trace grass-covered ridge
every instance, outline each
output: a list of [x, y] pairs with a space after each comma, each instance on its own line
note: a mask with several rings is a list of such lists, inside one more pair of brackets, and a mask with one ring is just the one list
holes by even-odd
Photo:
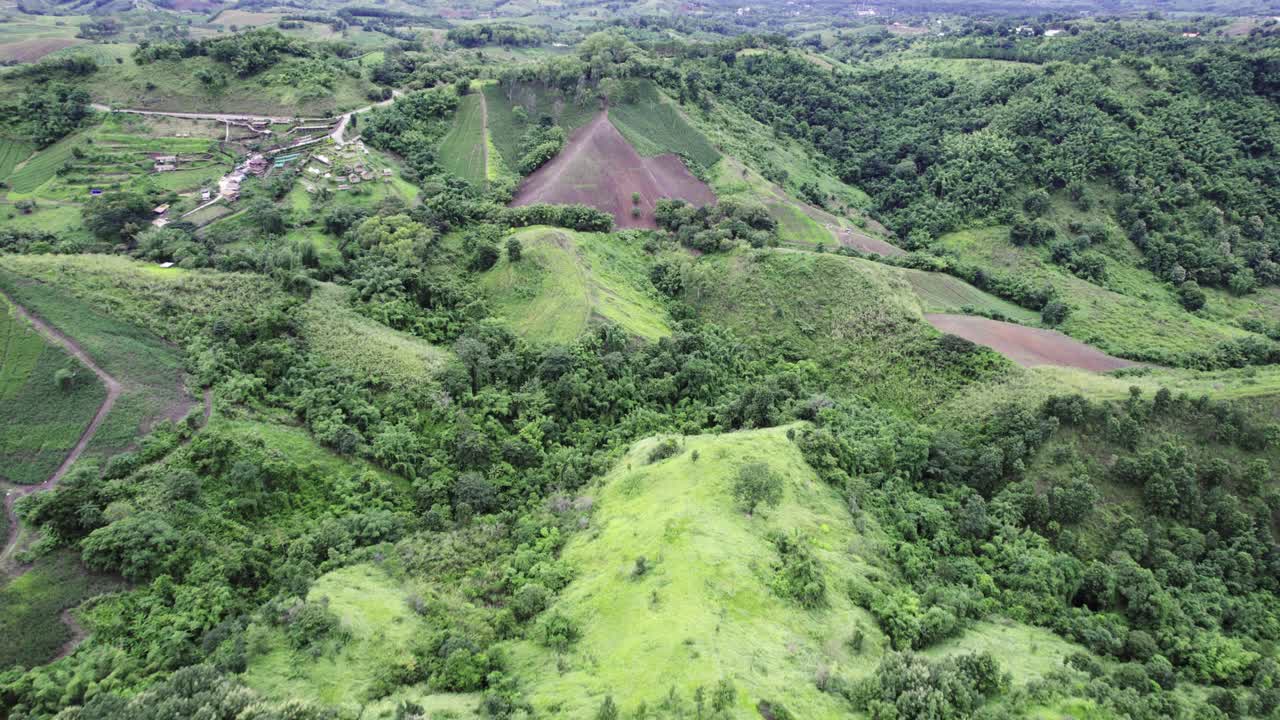
[[617, 324], [632, 335], [652, 339], [670, 333], [667, 315], [646, 277], [646, 265], [638, 243], [628, 238], [547, 228], [528, 228], [512, 235], [522, 246], [521, 258], [514, 262], [505, 256], [481, 278], [481, 283], [498, 315], [507, 320], [517, 332], [531, 340], [541, 342], [569, 342], [594, 322], [603, 319]]
[[[815, 475], [792, 438], [802, 425], [716, 435], [650, 438], [637, 443], [598, 484], [591, 527], [568, 545], [562, 555], [576, 576], [547, 614], [569, 618], [582, 637], [560, 653], [533, 639], [511, 647], [513, 670], [532, 684], [527, 695], [537, 710], [567, 718], [591, 718], [609, 695], [625, 716], [641, 706], [669, 708], [671, 695], [690, 708], [699, 687], [707, 694], [725, 679], [736, 688], [727, 717], [753, 717], [760, 701], [781, 705], [798, 718], [848, 718], [853, 709], [838, 692], [824, 692], [812, 680], [816, 676], [856, 681], [869, 676], [892, 646], [870, 613], [852, 599], [850, 587], [873, 585], [891, 589], [894, 576], [881, 568], [888, 550], [886, 535], [868, 517], [856, 523], [844, 496]], [[1080, 648], [1044, 630], [994, 618], [928, 650], [930, 658], [979, 651], [991, 652], [1019, 685], [1048, 675]], [[781, 591], [778, 536], [805, 544], [817, 564], [826, 590], [821, 603], [806, 609]], [[742, 467], [761, 462], [784, 480], [780, 503], [746, 514], [734, 496], [734, 483]], [[554, 663], [557, 673], [543, 671]]]
[[[671, 687], [688, 702], [697, 686], [709, 689], [727, 677], [739, 688], [732, 711], [745, 717], [760, 699], [779, 701], [800, 718], [847, 717], [848, 707], [839, 699], [821, 692], [809, 681], [818, 666], [827, 664], [862, 673], [869, 672], [882, 641], [873, 629], [866, 656], [854, 655], [844, 642], [857, 624], [875, 627], [869, 616], [838, 591], [847, 581], [873, 571], [867, 556], [875, 552], [876, 531], [856, 532], [837, 493], [819, 482], [781, 428], [725, 435], [683, 438], [676, 456], [649, 464], [649, 455], [661, 441], [658, 437], [637, 444], [601, 483], [592, 529], [569, 545], [563, 555], [577, 575], [553, 609], [581, 625], [582, 639], [560, 659], [566, 671], [551, 675], [541, 670], [557, 662], [555, 654], [530, 642], [512, 649], [516, 669], [531, 682], [530, 699], [539, 710], [567, 718], [591, 718], [606, 694], [612, 694], [624, 713], [632, 713], [641, 702], [656, 706]], [[830, 607], [811, 612], [770, 590], [776, 551], [768, 538], [770, 532], [792, 533], [800, 530], [820, 561], [830, 590]], [[784, 498], [778, 508], [747, 516], [735, 506], [730, 483], [741, 465], [760, 461], [785, 478]], [[642, 558], [648, 571], [636, 576], [637, 558]]]

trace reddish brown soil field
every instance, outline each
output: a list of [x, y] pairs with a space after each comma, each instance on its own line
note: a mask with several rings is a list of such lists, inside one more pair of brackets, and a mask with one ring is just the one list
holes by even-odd
[[[592, 120], [572, 133], [561, 153], [525, 179], [512, 202], [516, 206], [540, 203], [561, 204], [584, 204], [613, 214], [618, 228], [655, 228], [654, 211], [656, 200], [664, 198], [680, 198], [698, 206], [714, 203], [716, 199], [710, 188], [690, 173], [676, 155], [665, 155], [649, 158], [642, 158], [609, 121], [605, 112], [601, 112]], [[640, 207], [640, 217], [632, 217], [632, 207]], [[639, 204], [633, 204], [632, 193], [640, 194]]]
[[1100, 372], [1139, 365], [1134, 362], [1110, 356], [1093, 347], [1055, 331], [1030, 327], [973, 316], [946, 314], [926, 314], [925, 318], [938, 330], [961, 337], [994, 350], [1024, 367], [1047, 365], [1071, 367]]
[[81, 43], [82, 41], [70, 38], [32, 38], [21, 41], [0, 45], [0, 60], [16, 61], [22, 63], [33, 62], [52, 52]]
[[172, 9], [179, 11], [206, 11], [218, 7], [222, 4], [221, 0], [173, 0]]

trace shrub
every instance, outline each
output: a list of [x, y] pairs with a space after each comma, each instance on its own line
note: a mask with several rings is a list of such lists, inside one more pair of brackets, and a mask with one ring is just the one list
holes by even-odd
[[551, 597], [550, 591], [544, 586], [538, 583], [530, 583], [523, 586], [514, 594], [511, 607], [516, 618], [521, 621], [526, 621], [536, 616], [548, 607]]
[[648, 455], [647, 462], [651, 464], [674, 456], [679, 454], [681, 448], [679, 442], [674, 438], [667, 438], [660, 442]]
[[1177, 293], [1179, 303], [1188, 311], [1193, 312], [1202, 308], [1205, 304], [1207, 299], [1205, 294], [1195, 281], [1187, 281], [1178, 286]]
[[577, 623], [570, 618], [559, 613], [553, 613], [543, 619], [538, 634], [538, 639], [544, 646], [562, 652], [566, 650], [580, 638], [581, 633]]
[[1054, 326], [1062, 324], [1070, 316], [1070, 308], [1066, 304], [1056, 300], [1052, 300], [1046, 304], [1042, 310], [1042, 321], [1047, 325]]
[[809, 539], [798, 532], [792, 536], [776, 534], [771, 538], [779, 554], [779, 561], [776, 566], [772, 586], [776, 593], [794, 601], [806, 608], [816, 608], [826, 605], [826, 587], [819, 563], [809, 548]]
[[739, 506], [749, 515], [754, 514], [755, 509], [762, 504], [775, 508], [783, 497], [783, 478], [763, 463], [750, 463], [740, 468], [733, 482], [732, 493]]

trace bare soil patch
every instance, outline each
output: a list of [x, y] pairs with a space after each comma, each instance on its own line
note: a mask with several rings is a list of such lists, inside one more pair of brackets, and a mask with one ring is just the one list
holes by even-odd
[[70, 38], [30, 38], [12, 43], [0, 44], [0, 60], [11, 61], [22, 63], [33, 62], [51, 53], [61, 49], [82, 43], [81, 40]]
[[237, 10], [223, 10], [212, 22], [228, 27], [233, 24], [239, 27], [252, 27], [273, 24], [282, 19], [284, 13], [270, 13], [254, 12], [235, 9]]
[[[606, 112], [602, 111], [589, 122], [573, 132], [561, 153], [526, 178], [512, 202], [516, 206], [540, 203], [561, 204], [584, 204], [612, 214], [618, 228], [657, 228], [653, 217], [656, 200], [664, 198], [679, 198], [698, 206], [714, 203], [716, 199], [710, 187], [691, 174], [678, 157], [670, 154], [647, 158], [641, 157], [609, 121]], [[639, 203], [633, 203], [632, 194], [639, 193]], [[632, 216], [633, 207], [639, 207], [639, 217]]]
[[1047, 365], [1071, 367], [1100, 372], [1135, 366], [1140, 363], [1114, 357], [1056, 331], [1030, 327], [973, 316], [948, 314], [926, 314], [925, 319], [940, 331], [961, 337], [992, 349], [1024, 367]]

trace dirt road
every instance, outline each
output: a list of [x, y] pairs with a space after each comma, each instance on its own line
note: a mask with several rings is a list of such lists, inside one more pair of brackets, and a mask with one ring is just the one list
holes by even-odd
[[[9, 521], [10, 531], [4, 547], [0, 552], [0, 571], [5, 571], [11, 565], [19, 543], [19, 520], [14, 510], [15, 503], [26, 495], [53, 488], [68, 471], [83, 452], [123, 391], [120, 382], [100, 368], [78, 343], [30, 313], [6, 295], [0, 293], [12, 305], [19, 317], [29, 321], [41, 335], [73, 356], [96, 375], [103, 383], [107, 391], [107, 396], [76, 444], [53, 474], [45, 481], [36, 485], [8, 487], [4, 499], [4, 509]], [[21, 571], [14, 571], [12, 575], [20, 575]]]

